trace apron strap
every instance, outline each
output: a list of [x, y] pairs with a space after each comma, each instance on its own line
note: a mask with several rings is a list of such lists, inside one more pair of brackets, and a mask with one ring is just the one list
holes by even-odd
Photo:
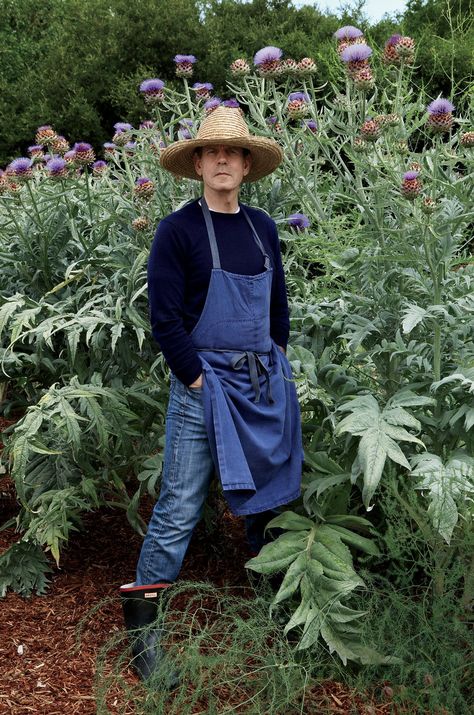
[[264, 259], [264, 265], [266, 271], [270, 268], [270, 259], [268, 255], [265, 251], [264, 247], [260, 238], [259, 237], [257, 232], [249, 216], [242, 205], [241, 209], [245, 218], [251, 229], [254, 239], [256, 243], [263, 255]]
[[203, 195], [201, 198], [201, 205], [208, 234], [210, 245], [212, 257], [213, 264], [213, 268], [221, 269], [221, 268], [217, 242], [210, 212], [206, 201]]
[[[213, 268], [221, 269], [220, 259], [215, 232], [210, 211], [203, 195], [201, 198], [201, 205], [208, 234], [213, 262]], [[254, 240], [261, 252], [264, 258], [264, 269], [268, 271], [271, 266], [270, 259], [268, 255], [265, 251], [264, 247], [250, 218], [244, 208], [241, 205], [240, 208], [246, 220], [250, 227]]]

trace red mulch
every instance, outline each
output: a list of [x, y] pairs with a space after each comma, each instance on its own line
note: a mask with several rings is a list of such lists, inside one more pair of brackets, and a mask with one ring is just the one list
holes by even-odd
[[[132, 530], [122, 511], [105, 509], [85, 516], [83, 529], [72, 537], [62, 555], [60, 569], [55, 569], [47, 594], [26, 599], [10, 592], [0, 603], [0, 715], [93, 715], [96, 711], [94, 691], [96, 660], [102, 646], [123, 628], [118, 592], [119, 585], [132, 580], [142, 539]], [[215, 585], [236, 587], [239, 595], [253, 596], [244, 565], [249, 556], [241, 520], [226, 512], [220, 522], [218, 535], [212, 537], [217, 548], [210, 548], [208, 536], [202, 524], [196, 530], [182, 570], [182, 578], [186, 580], [207, 581]], [[307, 689], [304, 710], [305, 715], [322, 715], [327, 712], [342, 715], [386, 715], [397, 712], [389, 702], [368, 704], [369, 699], [356, 694], [336, 682], [327, 682]], [[17, 508], [13, 487], [7, 475], [0, 478], [0, 522], [15, 514]], [[12, 528], [0, 533], [0, 554], [19, 537]], [[118, 685], [117, 693], [111, 692], [108, 699], [110, 713], [115, 712], [113, 703], [120, 704], [120, 714], [125, 715]], [[131, 685], [138, 683], [135, 675], [129, 670], [123, 673], [124, 680]], [[143, 516], [147, 519], [151, 508], [151, 502], [145, 505]], [[0, 420], [0, 433], [10, 421]], [[131, 704], [127, 714], [133, 715], [134, 710]], [[199, 708], [195, 711], [205, 715], [206, 711]]]

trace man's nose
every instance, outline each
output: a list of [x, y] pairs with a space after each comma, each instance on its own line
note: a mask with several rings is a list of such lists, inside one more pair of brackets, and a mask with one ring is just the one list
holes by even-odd
[[227, 155], [226, 151], [222, 148], [221, 147], [218, 151], [217, 159], [218, 161], [227, 160]]

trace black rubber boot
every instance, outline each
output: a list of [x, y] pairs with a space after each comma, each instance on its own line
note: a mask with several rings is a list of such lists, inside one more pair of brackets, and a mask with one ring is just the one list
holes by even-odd
[[[152, 673], [157, 672], [164, 654], [160, 644], [162, 633], [162, 629], [150, 627], [157, 617], [157, 608], [162, 592], [171, 584], [165, 583], [140, 586], [128, 584], [120, 588], [120, 592], [126, 628], [130, 635], [131, 646], [133, 655], [132, 665], [141, 680], [146, 681]], [[174, 687], [179, 683], [177, 673], [170, 676], [169, 689]]]

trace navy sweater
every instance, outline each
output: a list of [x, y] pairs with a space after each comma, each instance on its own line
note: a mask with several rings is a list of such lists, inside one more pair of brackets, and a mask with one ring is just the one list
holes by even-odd
[[[148, 266], [148, 288], [152, 334], [158, 343], [171, 370], [183, 384], [189, 385], [197, 379], [202, 371], [201, 362], [189, 336], [201, 315], [207, 294], [211, 275], [212, 259], [210, 247], [201, 206], [196, 200], [161, 220], [158, 226], [152, 246]], [[232, 214], [210, 211], [216, 235], [222, 269], [236, 274], [255, 275], [264, 271], [264, 260], [242, 212]], [[260, 210], [244, 206], [269, 256], [273, 268], [271, 302], [270, 327], [271, 336], [278, 345], [286, 348], [289, 332], [289, 317], [286, 290], [277, 231], [274, 221]]]

